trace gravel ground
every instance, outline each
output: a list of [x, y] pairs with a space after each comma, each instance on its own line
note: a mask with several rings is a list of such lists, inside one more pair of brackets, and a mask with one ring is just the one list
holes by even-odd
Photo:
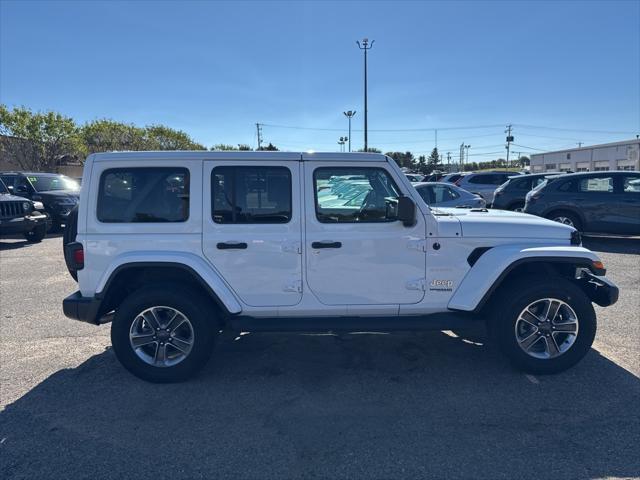
[[533, 377], [514, 371], [500, 356], [474, 339], [438, 332], [416, 334], [304, 335], [251, 334], [223, 338], [204, 372], [191, 382], [175, 385], [151, 385], [132, 377], [120, 366], [110, 348], [109, 325], [97, 327], [65, 319], [61, 310], [61, 299], [76, 289], [64, 267], [59, 236], [31, 246], [19, 240], [0, 240], [0, 470], [3, 478], [177, 478], [450, 478], [640, 478], [640, 240], [588, 239], [585, 245], [601, 253], [611, 278], [621, 287], [621, 298], [615, 306], [598, 310], [599, 330], [594, 348], [577, 367], [557, 376]]

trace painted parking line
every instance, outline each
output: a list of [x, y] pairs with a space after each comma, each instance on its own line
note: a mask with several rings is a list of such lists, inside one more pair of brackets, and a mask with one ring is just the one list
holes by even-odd
[[526, 374], [525, 376], [530, 382], [534, 384], [538, 384], [540, 383], [538, 379], [534, 376], [529, 374]]

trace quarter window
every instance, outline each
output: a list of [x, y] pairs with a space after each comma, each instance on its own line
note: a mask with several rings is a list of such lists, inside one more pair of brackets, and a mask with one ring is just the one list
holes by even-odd
[[290, 170], [286, 167], [240, 166], [227, 166], [213, 168], [211, 177], [212, 185], [212, 219], [218, 224], [272, 224], [287, 223], [291, 220], [292, 212], [291, 190], [292, 186]]
[[152, 223], [185, 222], [189, 216], [189, 171], [184, 168], [160, 168], [128, 168], [110, 169], [103, 172], [100, 181], [97, 210], [97, 217], [99, 221], [106, 223]]
[[630, 176], [626, 177], [623, 177], [623, 193], [640, 193], [640, 176]]
[[358, 168], [336, 167], [325, 167], [314, 170], [314, 180], [316, 216], [321, 223], [388, 222], [397, 220], [397, 209], [399, 190], [394, 181], [384, 169], [367, 167]]

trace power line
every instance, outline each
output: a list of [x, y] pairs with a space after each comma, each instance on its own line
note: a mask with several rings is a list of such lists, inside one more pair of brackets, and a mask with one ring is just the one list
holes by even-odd
[[537, 129], [550, 130], [560, 131], [577, 132], [590, 133], [613, 134], [634, 134], [637, 132], [625, 131], [611, 131], [603, 130], [581, 129], [577, 129], [554, 127], [549, 127], [532, 125], [520, 124], [514, 124], [514, 126], [525, 128]]
[[[477, 126], [450, 127], [426, 128], [418, 128], [396, 129], [368, 129], [369, 132], [433, 132], [436, 130], [467, 130], [491, 128], [495, 128], [502, 127], [502, 125], [481, 125]], [[323, 131], [335, 131], [342, 132], [344, 129], [329, 128], [309, 127], [262, 123], [261, 125], [266, 127], [277, 128], [302, 130]], [[353, 129], [353, 131], [361, 132], [365, 130], [362, 129]]]

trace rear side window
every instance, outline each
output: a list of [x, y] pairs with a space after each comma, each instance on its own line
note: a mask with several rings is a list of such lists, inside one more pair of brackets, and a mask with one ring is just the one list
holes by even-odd
[[462, 177], [464, 175], [452, 175], [447, 181], [450, 183], [454, 183]]
[[579, 190], [582, 192], [600, 192], [609, 193], [613, 192], [613, 177], [592, 177], [580, 180], [579, 185]]
[[507, 175], [497, 174], [478, 174], [480, 175], [475, 175], [470, 178], [467, 182], [474, 184], [499, 185], [503, 183], [508, 179]]
[[212, 219], [218, 224], [270, 224], [287, 223], [291, 220], [292, 212], [292, 184], [290, 171], [287, 167], [237, 166], [214, 167], [211, 174], [212, 188]]
[[515, 189], [520, 190], [524, 190], [529, 191], [531, 188], [531, 179], [526, 178], [524, 179], [512, 181]]
[[97, 217], [100, 222], [109, 223], [152, 223], [185, 222], [189, 216], [189, 173], [186, 168], [168, 167], [157, 168], [123, 168], [106, 170], [101, 174], [97, 210]]
[[623, 191], [625, 193], [640, 193], [640, 176], [626, 176], [628, 177], [623, 177], [622, 181]]

